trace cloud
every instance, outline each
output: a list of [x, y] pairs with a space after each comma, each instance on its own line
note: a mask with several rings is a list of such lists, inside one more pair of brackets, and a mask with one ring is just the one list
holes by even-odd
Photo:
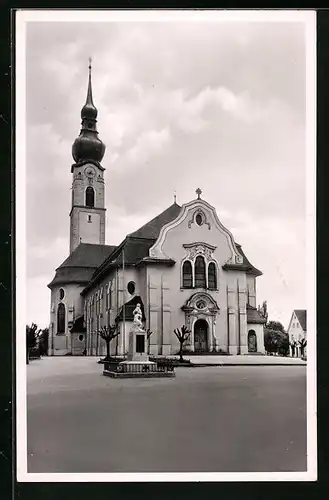
[[159, 131], [153, 130], [145, 132], [138, 137], [136, 142], [132, 148], [126, 152], [126, 159], [131, 163], [138, 164], [145, 163], [151, 158], [162, 150], [167, 145], [170, 140], [170, 132], [168, 128], [166, 128]]
[[[204, 198], [217, 208], [219, 217], [242, 245], [251, 261], [265, 273], [259, 280], [259, 302], [268, 298], [271, 315], [286, 318], [293, 307], [303, 307], [304, 276], [302, 272], [305, 258], [305, 53], [304, 26], [300, 23], [105, 23], [29, 23], [27, 31], [27, 226], [29, 295], [38, 295], [42, 304], [48, 303], [48, 292], [44, 285], [52, 279], [54, 270], [67, 256], [69, 244], [69, 215], [71, 199], [71, 147], [80, 130], [80, 111], [86, 97], [88, 56], [93, 57], [93, 97], [98, 110], [98, 134], [107, 147], [103, 163], [106, 169], [107, 243], [119, 243], [127, 233], [136, 229], [172, 203], [175, 190], [179, 204], [186, 202], [195, 196], [195, 189], [200, 186]], [[48, 305], [35, 310], [35, 320], [48, 317]], [[136, 185], [143, 194], [136, 196]]]

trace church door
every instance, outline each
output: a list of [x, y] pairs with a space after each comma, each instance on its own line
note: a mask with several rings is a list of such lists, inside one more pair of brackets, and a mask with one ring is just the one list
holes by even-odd
[[204, 352], [208, 350], [208, 325], [206, 321], [202, 319], [195, 321], [194, 330], [194, 350], [197, 352]]
[[248, 352], [257, 352], [257, 339], [256, 334], [254, 330], [250, 330], [248, 333]]

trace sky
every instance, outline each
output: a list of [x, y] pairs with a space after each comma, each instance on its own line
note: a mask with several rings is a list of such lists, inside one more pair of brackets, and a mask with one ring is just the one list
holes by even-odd
[[41, 328], [49, 324], [50, 291], [47, 287], [57, 268], [69, 254], [69, 217], [71, 198], [72, 145], [80, 130], [80, 111], [85, 101], [88, 75], [88, 57], [92, 57], [93, 100], [98, 110], [98, 134], [107, 147], [102, 164], [105, 168], [107, 220], [106, 244], [118, 244], [123, 238], [172, 204], [176, 193], [179, 205], [196, 198], [195, 189], [200, 187], [204, 199], [216, 208], [219, 219], [231, 231], [250, 261], [264, 273], [257, 281], [257, 302], [268, 301], [269, 319], [280, 321], [287, 327], [293, 309], [307, 308], [305, 274], [306, 244], [305, 67], [305, 25], [300, 22], [129, 22], [28, 22], [26, 33], [26, 219], [27, 249], [27, 323], [36, 322]]

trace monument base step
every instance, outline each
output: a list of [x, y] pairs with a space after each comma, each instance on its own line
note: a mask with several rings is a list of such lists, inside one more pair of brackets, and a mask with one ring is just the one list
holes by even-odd
[[121, 362], [120, 361], [120, 365], [156, 365], [156, 363], [152, 361], [148, 360], [143, 361], [137, 360], [139, 361], [131, 360], [126, 360]]
[[104, 376], [108, 376], [112, 378], [162, 378], [175, 377], [175, 372], [121, 372], [117, 372], [104, 370], [103, 373]]

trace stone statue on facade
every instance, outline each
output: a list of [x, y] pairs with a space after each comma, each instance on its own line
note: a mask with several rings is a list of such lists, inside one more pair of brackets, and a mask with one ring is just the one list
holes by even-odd
[[141, 330], [143, 326], [142, 323], [142, 316], [141, 305], [138, 303], [136, 306], [136, 307], [133, 312], [133, 314], [134, 318], [133, 323], [134, 326], [140, 328]]

